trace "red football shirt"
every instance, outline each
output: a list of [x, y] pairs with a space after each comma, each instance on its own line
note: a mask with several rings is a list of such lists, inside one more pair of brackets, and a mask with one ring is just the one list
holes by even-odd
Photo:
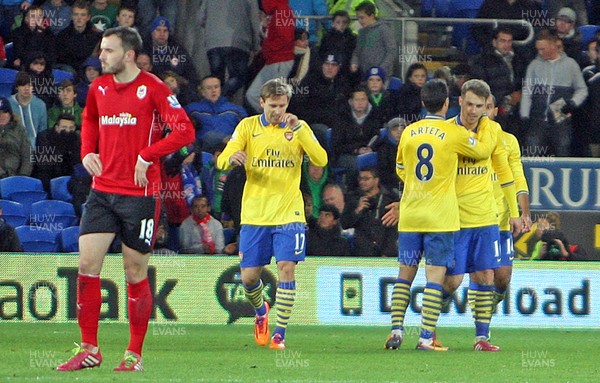
[[[103, 166], [102, 174], [93, 178], [92, 188], [102, 192], [135, 196], [143, 196], [156, 195], [160, 190], [160, 158], [176, 151], [195, 140], [195, 132], [193, 126], [183, 109], [171, 91], [159, 78], [142, 70], [133, 81], [125, 84], [116, 83], [112, 74], [102, 75], [91, 84], [82, 118], [81, 142], [82, 140], [81, 156], [82, 160], [88, 153], [98, 153]], [[144, 188], [134, 185], [134, 173], [138, 155], [148, 162], [154, 162], [147, 170], [148, 185]], [[173, 131], [163, 139], [164, 129], [168, 126]]]

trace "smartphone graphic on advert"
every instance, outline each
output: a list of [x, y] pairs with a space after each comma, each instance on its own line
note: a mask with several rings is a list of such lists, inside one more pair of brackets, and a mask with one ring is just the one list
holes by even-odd
[[341, 311], [343, 315], [358, 316], [362, 314], [363, 284], [361, 274], [353, 273], [343, 273], [341, 276]]

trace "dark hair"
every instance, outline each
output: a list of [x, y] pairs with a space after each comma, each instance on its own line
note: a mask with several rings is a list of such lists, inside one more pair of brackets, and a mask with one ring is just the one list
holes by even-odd
[[359, 86], [354, 87], [350, 93], [348, 94], [349, 98], [348, 96], [349, 99], [353, 98], [354, 94], [360, 92], [364, 92], [368, 97], [369, 93], [368, 88], [362, 85], [357, 85]]
[[338, 10], [331, 16], [331, 20], [334, 21], [336, 17], [344, 17], [348, 19], [349, 21], [350, 17], [349, 14], [347, 11], [343, 10]]
[[370, 16], [375, 15], [376, 11], [376, 8], [374, 4], [369, 1], [363, 1], [355, 7], [355, 12], [362, 11], [367, 15]]
[[34, 11], [41, 10], [43, 13], [43, 9], [38, 5], [31, 5], [24, 13], [24, 17], [28, 16], [32, 11]]
[[67, 120], [71, 121], [75, 123], [75, 119], [73, 115], [69, 113], [63, 112], [57, 117], [56, 121], [57, 125], [59, 121], [62, 120]]
[[76, 94], [75, 83], [70, 79], [63, 79], [59, 84], [59, 89], [63, 89], [69, 87], [73, 87]]
[[115, 35], [121, 39], [123, 48], [125, 52], [133, 50], [136, 56], [141, 52], [143, 44], [142, 39], [138, 32], [133, 28], [120, 26], [107, 29], [103, 34], [103, 38]]
[[359, 172], [370, 172], [374, 178], [380, 178], [379, 172], [376, 167], [371, 166], [367, 166], [359, 170]]
[[207, 196], [203, 194], [199, 194], [199, 195], [194, 196], [191, 201], [190, 206], [194, 206], [193, 205], [196, 200], [204, 199], [207, 201], [207, 205], [210, 206], [210, 201]]
[[340, 213], [338, 209], [334, 206], [330, 204], [325, 204], [320, 207], [319, 212], [327, 212], [332, 213], [333, 216], [336, 220], [340, 218]]
[[423, 63], [418, 62], [410, 65], [407, 70], [405, 77], [405, 84], [411, 83], [409, 79], [416, 70], [424, 70], [427, 75], [427, 69]]
[[448, 87], [446, 82], [440, 79], [432, 79], [425, 83], [421, 90], [421, 99], [428, 113], [434, 113], [442, 110], [445, 102], [448, 97]]
[[24, 85], [31, 84], [32, 78], [32, 77], [29, 73], [24, 71], [20, 71], [17, 75], [15, 81], [15, 86], [22, 86]]
[[90, 10], [90, 6], [88, 1], [84, 0], [78, 0], [74, 2], [74, 3], [71, 7], [71, 9], [75, 8], [84, 9], [88, 11], [89, 14]]
[[210, 74], [201, 78], [200, 82], [199, 83], [198, 88], [201, 89], [202, 87], [203, 82], [208, 79], [213, 78], [219, 80], [219, 84], [222, 85], [221, 80], [220, 78], [214, 75]]
[[134, 18], [136, 16], [137, 12], [136, 8], [132, 6], [126, 5], [121, 5], [119, 8], [117, 15], [118, 14], [123, 10], [126, 10], [131, 12], [134, 14]]
[[495, 39], [497, 39], [500, 33], [505, 34], [511, 35], [512, 38], [513, 34], [513, 30], [511, 28], [507, 27], [499, 27], [495, 29], [494, 28], [493, 37]]

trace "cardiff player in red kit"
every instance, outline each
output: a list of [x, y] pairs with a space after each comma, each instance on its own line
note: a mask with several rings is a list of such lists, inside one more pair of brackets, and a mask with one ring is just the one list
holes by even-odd
[[[154, 75], [138, 69], [135, 63], [136, 55], [142, 50], [142, 41], [137, 31], [128, 27], [115, 27], [104, 32], [100, 47], [100, 59], [104, 75], [96, 79], [91, 85], [84, 110], [81, 137], [82, 164], [93, 177], [92, 190], [88, 198], [81, 222], [79, 270], [77, 289], [77, 314], [82, 340], [71, 359], [56, 368], [60, 371], [70, 371], [100, 366], [102, 359], [97, 338], [98, 325], [102, 300], [100, 274], [105, 254], [117, 233], [122, 241], [123, 260], [127, 283], [130, 340], [124, 358], [114, 371], [143, 371], [141, 353], [153, 303], [153, 298], [147, 276], [149, 255], [152, 249], [160, 204], [158, 194], [160, 187], [160, 158], [193, 142], [195, 135], [193, 126], [175, 97], [166, 85]], [[166, 121], [172, 132], [165, 137], [162, 126], [156, 121]]]

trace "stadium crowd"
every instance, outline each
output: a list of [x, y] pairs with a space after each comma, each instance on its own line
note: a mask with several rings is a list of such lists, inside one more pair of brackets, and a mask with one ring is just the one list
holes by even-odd
[[[0, 70], [0, 179], [17, 175], [39, 177], [46, 192], [51, 193], [51, 178], [70, 176], [69, 188], [78, 215], [92, 180], [81, 168], [79, 135], [82, 113], [90, 84], [101, 74], [98, 45], [104, 30], [114, 25], [137, 27], [144, 39], [144, 52], [137, 57], [138, 67], [157, 75], [172, 89], [196, 128], [196, 143], [164, 158], [162, 198], [164, 207], [154, 251], [165, 253], [237, 254], [241, 200], [245, 177], [243, 166], [221, 172], [214, 165], [239, 122], [249, 115], [262, 112], [257, 91], [266, 80], [283, 78], [294, 87], [289, 110], [308, 123], [329, 156], [329, 166], [320, 169], [306, 161], [301, 184], [308, 227], [308, 255], [397, 256], [397, 217], [393, 217], [403, 189], [395, 171], [396, 150], [403, 128], [425, 116], [420, 97], [421, 87], [432, 77], [446, 80], [452, 99], [447, 119], [459, 113], [458, 98], [462, 83], [471, 78], [486, 80], [499, 106], [498, 122], [521, 141], [523, 156], [600, 156], [600, 93], [596, 90], [600, 85], [600, 35], [583, 38], [577, 27], [592, 19], [578, 1], [553, 1], [550, 23], [533, 23], [537, 37], [528, 45], [516, 47], [512, 41], [523, 37], [520, 28], [502, 27], [493, 30], [478, 26], [471, 31], [481, 51], [459, 65], [429, 71], [425, 63], [413, 63], [402, 80], [396, 74], [401, 47], [389, 23], [380, 20], [373, 0], [288, 0], [203, 0], [199, 11], [210, 73], [199, 77], [196, 64], [174, 35], [177, 12], [177, 1], [154, 2], [143, 0], [5, 1], [0, 5], [0, 59], [5, 67]], [[485, 1], [478, 17], [513, 18], [542, 9], [538, 2], [522, 0]], [[331, 16], [318, 25], [294, 15]], [[156, 129], [178, 129], [167, 121], [157, 121]], [[556, 2], [573, 7], [556, 7]]]

